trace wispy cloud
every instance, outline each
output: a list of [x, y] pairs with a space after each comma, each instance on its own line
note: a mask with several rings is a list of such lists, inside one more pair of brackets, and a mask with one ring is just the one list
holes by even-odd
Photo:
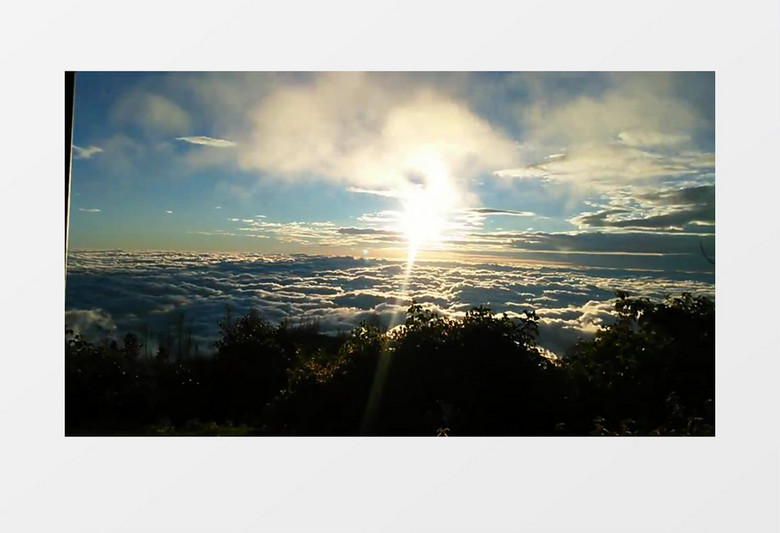
[[190, 136], [188, 137], [176, 137], [175, 140], [181, 141], [192, 144], [216, 147], [231, 147], [236, 146], [236, 143], [228, 140], [203, 136]]
[[373, 228], [342, 227], [337, 229], [338, 233], [349, 235], [373, 235], [392, 236], [397, 237], [401, 235], [397, 232]]
[[380, 189], [368, 189], [357, 187], [350, 187], [346, 190], [353, 193], [374, 195], [378, 196], [394, 198], [399, 198], [401, 195], [399, 191], [388, 190]]
[[91, 212], [89, 213], [101, 212], [101, 209], [95, 208], [79, 208], [78, 210], [82, 212]]
[[171, 210], [166, 210], [165, 212], [168, 214], [173, 214], [173, 211]]
[[565, 180], [580, 184], [585, 187], [610, 189], [628, 183], [640, 183], [655, 179], [701, 175], [714, 169], [714, 155], [706, 152], [693, 151], [666, 153], [641, 148], [619, 142], [585, 143], [571, 147], [565, 157], [557, 157], [518, 168], [498, 170], [494, 174], [500, 177], [533, 178], [541, 178], [549, 180]]
[[103, 152], [103, 149], [99, 147], [91, 145], [85, 149], [75, 145], [72, 145], [73, 151], [73, 159], [90, 159], [94, 154], [98, 153]]
[[500, 209], [488, 208], [472, 208], [467, 210], [467, 211], [484, 215], [491, 216], [510, 216], [527, 217], [531, 217], [538, 216], [534, 213], [529, 211], [520, 211]]

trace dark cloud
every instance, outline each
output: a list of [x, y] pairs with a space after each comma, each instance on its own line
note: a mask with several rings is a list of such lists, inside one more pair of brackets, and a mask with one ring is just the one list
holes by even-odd
[[656, 192], [639, 195], [640, 198], [653, 202], [669, 205], [687, 205], [714, 206], [715, 200], [715, 185], [703, 185], [701, 186], [678, 189], [664, 190]]
[[651, 216], [639, 219], [604, 221], [598, 224], [589, 224], [608, 227], [640, 229], [672, 229], [681, 230], [690, 225], [714, 225], [715, 221], [714, 205], [690, 209], [685, 209], [666, 214]]
[[536, 216], [535, 213], [528, 211], [519, 211], [502, 209], [486, 208], [474, 208], [466, 210], [469, 212], [476, 213], [486, 215], [496, 215], [519, 216]]
[[[532, 260], [545, 260], [557, 262], [569, 262], [581, 266], [620, 268], [637, 268], [664, 269], [670, 272], [677, 270], [704, 271], [712, 270], [701, 261], [700, 244], [704, 245], [707, 250], [714, 250], [715, 240], [713, 234], [684, 233], [669, 234], [661, 232], [639, 231], [624, 232], [606, 232], [554, 233], [532, 232], [497, 232], [471, 235], [471, 239], [465, 242], [469, 247], [494, 242], [511, 245], [515, 253], [506, 252], [507, 257], [517, 257]], [[641, 262], [646, 262], [645, 266], [641, 267]]]
[[378, 305], [384, 303], [393, 303], [394, 298], [375, 294], [359, 292], [351, 292], [333, 298], [333, 303], [340, 307], [354, 307], [359, 309], [368, 310], [374, 309]]
[[614, 215], [618, 215], [631, 212], [627, 209], [609, 209], [593, 213], [584, 214], [575, 218], [573, 221], [579, 225], [586, 226], [602, 226], [608, 223], [610, 217]]
[[[586, 213], [573, 218], [572, 222], [582, 227], [610, 227], [617, 228], [682, 230], [691, 225], [704, 226], [715, 226], [715, 188], [713, 184], [692, 187], [673, 189], [667, 189], [638, 195], [636, 199], [644, 204], [649, 204], [653, 207], [645, 212], [644, 216], [623, 217], [632, 210], [622, 208], [608, 209], [593, 213]], [[665, 212], [658, 213], [659, 205]]]

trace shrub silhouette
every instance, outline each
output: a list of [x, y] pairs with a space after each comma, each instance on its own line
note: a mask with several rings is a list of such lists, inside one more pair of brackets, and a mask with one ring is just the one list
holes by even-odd
[[342, 342], [336, 353], [318, 349], [313, 355], [301, 354], [296, 363], [288, 372], [288, 386], [276, 397], [267, 410], [265, 431], [276, 434], [333, 435], [354, 435], [360, 433], [362, 420], [379, 360], [387, 345], [387, 339], [376, 325], [363, 322]]
[[131, 339], [127, 339], [124, 347], [120, 350], [114, 342], [107, 346], [93, 345], [71, 331], [66, 331], [65, 356], [65, 415], [66, 433], [93, 432], [125, 432], [146, 422], [157, 408], [159, 388], [153, 370], [135, 358], [136, 352]]
[[[461, 320], [447, 319], [413, 302], [402, 326], [385, 335], [374, 325], [364, 323], [355, 329], [336, 357], [319, 355], [293, 371], [289, 387], [272, 407], [277, 426], [271, 431], [297, 431], [307, 434], [331, 433], [352, 434], [362, 431], [383, 435], [435, 435], [440, 427], [449, 427], [452, 434], [551, 434], [555, 425], [559, 402], [550, 388], [558, 378], [557, 369], [536, 350], [537, 318], [533, 312], [514, 320], [505, 316], [495, 317], [487, 307], [474, 308]], [[282, 420], [295, 422], [284, 427]], [[369, 408], [373, 400], [375, 404], [375, 413]], [[366, 416], [372, 418], [366, 426]]]
[[231, 420], [246, 420], [258, 418], [266, 403], [286, 385], [286, 370], [292, 362], [292, 355], [282, 347], [277, 338], [278, 329], [261, 317], [256, 310], [250, 310], [249, 313], [232, 322], [229, 315], [219, 323], [221, 337], [215, 344], [217, 349], [215, 370], [217, 404], [225, 417]]
[[695, 421], [702, 433], [714, 431], [715, 339], [715, 315], [714, 302], [707, 298], [686, 293], [678, 298], [669, 298], [663, 303], [654, 303], [644, 298], [629, 298], [626, 293], [619, 293], [615, 308], [618, 314], [617, 321], [598, 332], [593, 340], [579, 343], [572, 358], [567, 363], [567, 368], [580, 397], [580, 420], [596, 417], [605, 419], [614, 425], [629, 419], [647, 432], [678, 432], [690, 430], [690, 422]]
[[659, 303], [618, 293], [615, 322], [602, 327], [592, 340], [579, 342], [568, 359], [547, 359], [537, 346], [538, 319], [534, 311], [515, 318], [493, 314], [488, 307], [475, 307], [458, 319], [443, 317], [412, 301], [403, 324], [387, 332], [376, 319], [362, 323], [347, 336], [320, 335], [317, 324], [283, 322], [275, 326], [252, 310], [234, 321], [227, 311], [213, 357], [170, 359], [170, 349], [162, 344], [157, 356], [143, 357], [148, 351], [133, 333], [124, 337], [121, 347], [115, 342], [94, 345], [66, 330], [65, 350], [65, 418], [67, 434], [93, 434], [438, 435], [555, 435], [714, 434], [714, 301], [688, 294]]

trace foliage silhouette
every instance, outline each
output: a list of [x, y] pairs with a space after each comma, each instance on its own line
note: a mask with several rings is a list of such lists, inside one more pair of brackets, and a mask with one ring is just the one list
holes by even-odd
[[710, 299], [685, 293], [680, 298], [668, 298], [666, 302], [654, 303], [644, 298], [630, 299], [626, 293], [619, 293], [615, 308], [618, 314], [617, 321], [598, 332], [592, 341], [581, 342], [567, 363], [570, 376], [577, 390], [582, 410], [580, 420], [590, 416], [602, 417], [613, 422], [629, 419], [647, 432], [679, 433], [690, 430], [690, 422], [697, 418], [696, 431], [703, 433], [714, 432], [715, 338], [715, 303]]
[[66, 330], [65, 355], [65, 434], [232, 435], [649, 435], [714, 435], [714, 301], [688, 294], [659, 303], [618, 293], [615, 322], [603, 327], [592, 340], [580, 341], [567, 359], [548, 359], [537, 346], [538, 318], [532, 310], [516, 318], [493, 314], [488, 307], [475, 307], [457, 319], [443, 317], [413, 301], [402, 325], [386, 332], [377, 320], [364, 321], [349, 334], [337, 337], [320, 334], [316, 322], [271, 324], [253, 310], [235, 320], [227, 308], [212, 357], [182, 357], [191, 352], [182, 317], [178, 342], [165, 332], [156, 357], [151, 355], [135, 334], [126, 334], [120, 347], [115, 343], [92, 344]]

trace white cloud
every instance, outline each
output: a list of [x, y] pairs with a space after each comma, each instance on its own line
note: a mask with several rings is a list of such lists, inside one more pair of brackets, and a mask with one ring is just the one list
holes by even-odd
[[[107, 252], [70, 252], [66, 300], [68, 324], [101, 323], [104, 331], [114, 331], [114, 321], [120, 335], [129, 330], [139, 333], [146, 321], [157, 333], [181, 311], [194, 320], [194, 331], [204, 347], [218, 335], [217, 321], [223, 317], [226, 303], [238, 314], [254, 307], [273, 322], [285, 318], [318, 320], [326, 332], [346, 331], [374, 313], [387, 323], [406, 309], [412, 297], [448, 316], [460, 316], [472, 305], [490, 303], [492, 310], [519, 316], [524, 309], [536, 309], [540, 318], [540, 344], [561, 356], [578, 337], [590, 335], [611, 316], [615, 289], [655, 298], [687, 291], [714, 296], [714, 283], [684, 276], [636, 271], [581, 269], [455, 262], [421, 262], [416, 264], [406, 285], [404, 281], [404, 262], [346, 257], [298, 256], [294, 257], [251, 254], [148, 252]], [[101, 305], [105, 312], [86, 312]]]
[[214, 147], [232, 147], [236, 145], [234, 142], [228, 140], [209, 137], [207, 136], [191, 136], [187, 137], [177, 137], [174, 139], [192, 144]]
[[637, 139], [679, 139], [692, 132], [703, 123], [692, 107], [673, 92], [672, 73], [615, 73], [610, 77], [607, 88], [597, 95], [584, 95], [562, 102], [549, 102], [542, 96], [539, 102], [523, 108], [522, 112], [533, 130], [533, 138], [538, 141], [572, 144], [587, 142], [607, 142], [619, 137], [621, 133], [631, 132], [628, 136]]
[[88, 212], [92, 213], [97, 212], [101, 212], [101, 210], [97, 208], [79, 208], [78, 210], [82, 212]]
[[65, 311], [65, 327], [72, 330], [74, 335], [81, 335], [87, 340], [96, 341], [112, 337], [116, 330], [116, 326], [110, 314], [101, 308], [96, 308], [92, 309], [70, 309]]
[[168, 214], [173, 214], [173, 211], [171, 210], [166, 210], [165, 212]]
[[710, 153], [692, 151], [673, 153], [658, 153], [618, 142], [584, 143], [570, 147], [565, 157], [558, 157], [519, 168], [498, 170], [494, 173], [500, 177], [535, 178], [570, 181], [583, 187], [612, 189], [616, 186], [632, 183], [645, 183], [654, 179], [702, 175], [708, 169], [714, 168], [714, 156]]
[[72, 144], [73, 152], [73, 159], [90, 159], [94, 154], [98, 153], [103, 152], [102, 148], [92, 145], [86, 148], [82, 148]]
[[321, 73], [314, 83], [282, 86], [268, 95], [251, 111], [252, 131], [249, 142], [241, 143], [240, 162], [243, 168], [264, 170], [288, 180], [298, 180], [318, 176], [354, 185], [357, 193], [372, 190], [395, 190], [409, 179], [425, 179], [427, 175], [443, 168], [455, 182], [481, 172], [505, 167], [516, 161], [517, 151], [514, 143], [484, 120], [472, 113], [466, 105], [430, 88], [408, 85], [390, 85], [385, 77], [365, 73]]
[[604, 77], [605, 87], [570, 98], [548, 96], [542, 91], [536, 93], [533, 102], [516, 108], [518, 119], [525, 127], [522, 141], [523, 165], [494, 172], [501, 177], [534, 178], [555, 181], [567, 181], [582, 193], [587, 190], [607, 192], [624, 185], [654, 184], [663, 179], [702, 179], [714, 171], [714, 155], [702, 143], [702, 138], [711, 136], [711, 121], [681, 95], [674, 73], [614, 73]]
[[401, 195], [399, 191], [388, 190], [384, 189], [368, 189], [357, 187], [350, 187], [346, 190], [353, 193], [374, 195], [384, 197], [395, 198], [399, 198]]

